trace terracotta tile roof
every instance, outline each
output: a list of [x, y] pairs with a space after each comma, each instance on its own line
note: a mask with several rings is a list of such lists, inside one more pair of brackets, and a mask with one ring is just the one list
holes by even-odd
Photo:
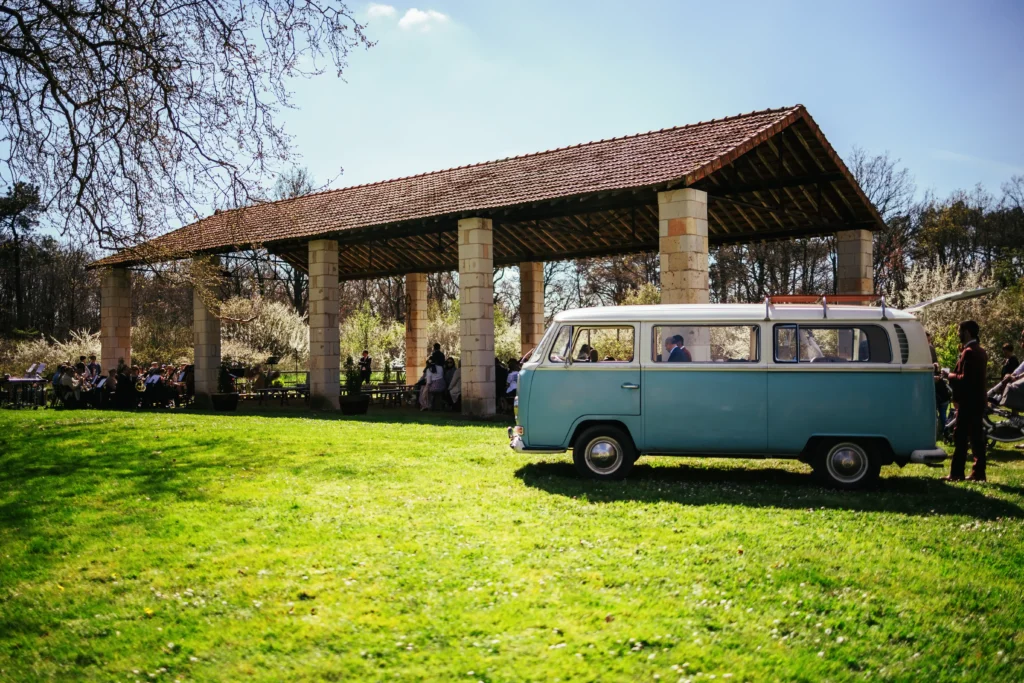
[[[375, 183], [322, 192], [288, 200], [258, 205], [241, 211], [224, 211], [143, 244], [161, 258], [196, 251], [222, 251], [231, 246], [303, 238], [433, 217], [463, 216], [499, 208], [608, 191], [659, 186], [674, 181], [695, 182], [800, 118], [809, 118], [802, 104], [787, 108], [767, 110], [640, 134], [594, 142]], [[93, 267], [145, 260], [144, 252], [133, 248], [93, 263]]]

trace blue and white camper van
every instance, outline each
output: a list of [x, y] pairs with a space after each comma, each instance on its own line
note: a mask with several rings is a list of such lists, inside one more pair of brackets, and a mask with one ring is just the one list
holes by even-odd
[[876, 481], [882, 464], [941, 463], [947, 454], [935, 445], [936, 419], [932, 363], [924, 329], [911, 314], [883, 306], [831, 305], [824, 298], [816, 303], [628, 306], [579, 309], [560, 313], [523, 367], [519, 379], [516, 426], [508, 429], [512, 448], [525, 453], [573, 451], [575, 465], [583, 476], [613, 480], [627, 476], [639, 455], [681, 455], [793, 458], [809, 463], [827, 484], [842, 488], [858, 488]]

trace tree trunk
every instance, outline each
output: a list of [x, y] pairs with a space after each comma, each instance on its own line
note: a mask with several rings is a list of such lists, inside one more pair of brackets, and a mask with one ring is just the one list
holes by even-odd
[[22, 280], [21, 255], [21, 241], [17, 232], [12, 230], [14, 247], [13, 257], [14, 267], [15, 315], [16, 327], [22, 330], [26, 327], [23, 285]]

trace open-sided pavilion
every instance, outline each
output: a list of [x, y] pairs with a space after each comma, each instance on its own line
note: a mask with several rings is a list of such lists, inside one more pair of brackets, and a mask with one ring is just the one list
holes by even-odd
[[[544, 261], [658, 250], [663, 303], [708, 303], [708, 246], [836, 234], [838, 245], [838, 293], [872, 294], [872, 231], [882, 227], [881, 218], [804, 107], [796, 105], [337, 190], [230, 211], [224, 211], [91, 264], [103, 269], [101, 335], [103, 368], [131, 355], [131, 296], [128, 269], [144, 262], [214, 256], [259, 246], [309, 274], [310, 392], [317, 405], [338, 406], [340, 382], [339, 281], [404, 275], [406, 279], [406, 377], [416, 377], [426, 356], [427, 273], [458, 270], [460, 288], [463, 413], [483, 416], [495, 412], [493, 276], [495, 266], [519, 265], [522, 285], [521, 324], [523, 351], [540, 342], [544, 319]], [[200, 399], [216, 391], [220, 351], [220, 325], [198, 294], [194, 298], [195, 386]]]

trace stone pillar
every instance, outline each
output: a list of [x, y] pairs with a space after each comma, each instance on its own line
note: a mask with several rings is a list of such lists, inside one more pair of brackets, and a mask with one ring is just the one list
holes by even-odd
[[308, 243], [309, 358], [310, 406], [319, 409], [340, 409], [340, 366], [338, 244], [336, 240], [313, 240]]
[[874, 294], [873, 269], [873, 252], [872, 233], [868, 230], [837, 231], [837, 275], [836, 290], [838, 294]]
[[521, 355], [524, 355], [539, 344], [544, 332], [544, 264], [540, 262], [525, 262], [520, 264], [521, 298], [520, 310], [521, 332]]
[[427, 275], [422, 273], [410, 273], [405, 276], [406, 304], [405, 354], [406, 384], [412, 384], [419, 380], [428, 354], [427, 325]]
[[461, 375], [463, 414], [480, 416], [493, 415], [496, 409], [495, 398], [495, 372], [493, 294], [493, 244], [492, 223], [491, 219], [469, 218], [458, 221], [459, 246]]
[[[193, 316], [195, 400], [198, 407], [207, 407], [211, 406], [210, 395], [218, 392], [219, 367], [221, 362], [221, 332], [220, 321], [210, 310], [199, 289], [193, 288]], [[215, 266], [220, 262], [215, 256], [209, 263]]]
[[117, 368], [119, 360], [123, 359], [126, 364], [131, 365], [131, 284], [130, 271], [125, 268], [113, 268], [103, 272], [101, 280], [101, 329], [100, 333], [101, 349], [101, 366], [104, 372]]
[[658, 193], [659, 213], [661, 300], [664, 304], [709, 303], [707, 193], [702, 191], [687, 188]]

